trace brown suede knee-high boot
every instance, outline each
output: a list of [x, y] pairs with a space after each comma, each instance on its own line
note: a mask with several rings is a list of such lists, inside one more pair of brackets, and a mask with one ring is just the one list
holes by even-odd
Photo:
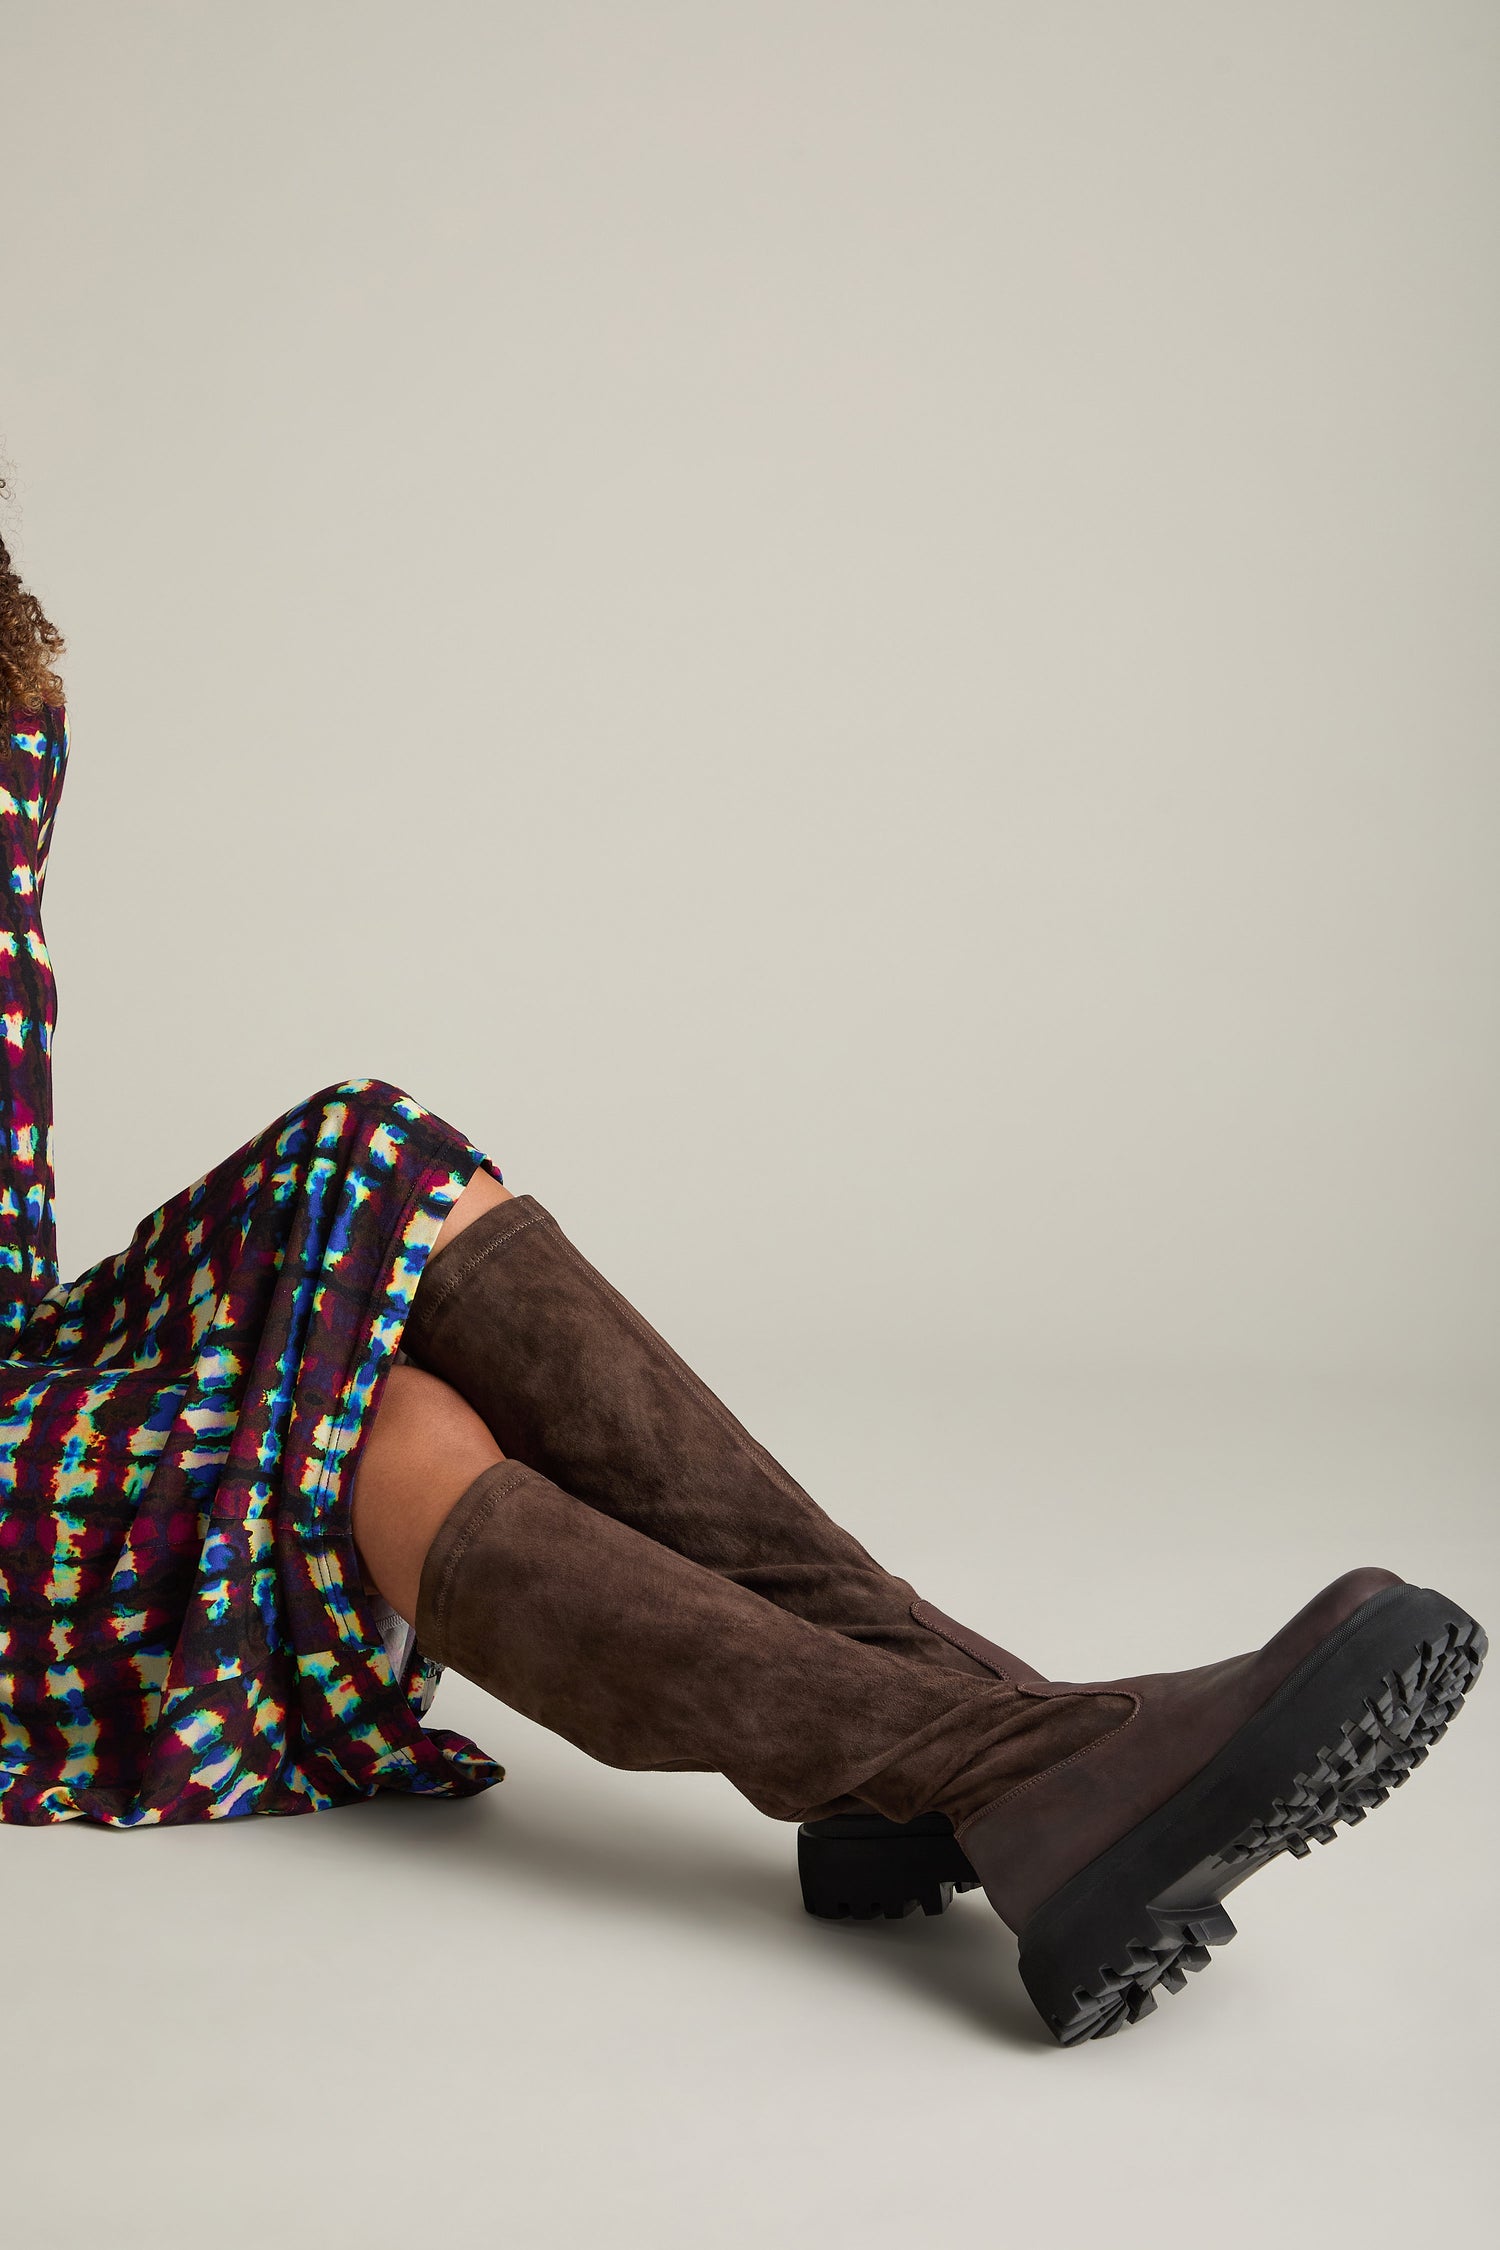
[[939, 1668], [1012, 1680], [1030, 1675], [1030, 1668], [973, 1635], [954, 1640], [931, 1623], [937, 1612], [914, 1615], [915, 1588], [884, 1569], [789, 1476], [667, 1344], [574, 1247], [545, 1209], [528, 1194], [488, 1210], [431, 1259], [419, 1283], [403, 1342], [413, 1360], [452, 1384], [484, 1418], [502, 1449], [590, 1504], [792, 1613], [869, 1645]]
[[852, 1795], [898, 1823], [936, 1809], [956, 1822], [1117, 1725], [1130, 1706], [1120, 1697], [1028, 1698], [993, 1678], [920, 1666], [802, 1618], [578, 1500], [520, 1462], [506, 1459], [476, 1478], [441, 1526], [422, 1569], [416, 1629], [423, 1650], [604, 1763], [633, 1770], [717, 1770], [771, 1818], [803, 1820]]
[[891, 1823], [931, 1816], [950, 1821], [999, 1916], [1019, 1935], [1021, 1978], [1057, 2038], [1069, 2045], [1134, 2023], [1234, 1930], [1222, 1899], [1261, 1864], [1366, 1816], [1446, 1732], [1484, 1658], [1485, 1634], [1456, 1602], [1378, 1569], [1354, 1570], [1324, 1589], [1258, 1651], [1185, 1671], [1078, 1684], [1004, 1681], [917, 1664], [802, 1618], [574, 1498], [522, 1463], [502, 1460], [473, 1481], [440, 1528], [421, 1572], [416, 1624], [423, 1649], [604, 1762], [631, 1769], [717, 1770], [771, 1817], [809, 1820], [853, 1795]]

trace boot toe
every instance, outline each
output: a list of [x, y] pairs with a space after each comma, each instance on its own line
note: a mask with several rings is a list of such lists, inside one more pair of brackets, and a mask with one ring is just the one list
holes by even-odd
[[[1308, 1857], [1311, 1843], [1331, 1842], [1339, 1824], [1356, 1825], [1407, 1779], [1447, 1730], [1480, 1669], [1488, 1642], [1482, 1628], [1458, 1604], [1383, 1571], [1356, 1571], [1339, 1580], [1301, 1614], [1341, 1615], [1265, 1704], [1240, 1726], [1208, 1764], [1020, 1919], [1020, 1969], [1027, 1990], [1059, 2042], [1068, 2046], [1112, 2034], [1152, 2012], [1157, 1988], [1177, 1991], [1236, 1930], [1222, 1902], [1230, 1891], [1282, 1853]], [[1002, 1806], [962, 1832], [961, 1841], [1002, 1915], [991, 1871], [1004, 1889], [1014, 1881], [1015, 1837]]]

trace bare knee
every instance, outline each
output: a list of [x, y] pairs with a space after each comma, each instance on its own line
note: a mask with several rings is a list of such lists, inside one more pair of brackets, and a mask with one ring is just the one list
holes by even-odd
[[413, 1621], [422, 1565], [434, 1537], [456, 1501], [478, 1475], [504, 1457], [483, 1420], [451, 1386], [423, 1369], [401, 1363], [390, 1370], [379, 1405], [360, 1447], [353, 1492], [353, 1531], [366, 1577], [399, 1614]]
[[434, 1455], [462, 1458], [482, 1454], [491, 1459], [501, 1457], [484, 1420], [450, 1383], [425, 1369], [403, 1362], [391, 1367], [366, 1443], [378, 1445], [392, 1459], [410, 1454], [430, 1463]]

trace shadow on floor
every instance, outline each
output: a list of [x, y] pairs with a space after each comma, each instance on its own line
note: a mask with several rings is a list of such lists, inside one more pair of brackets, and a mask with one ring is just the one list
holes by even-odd
[[677, 1814], [645, 1819], [606, 1794], [564, 1792], [549, 1782], [501, 1803], [493, 1797], [448, 1803], [392, 1795], [343, 1812], [334, 1828], [320, 1819], [325, 1843], [365, 1855], [377, 1837], [381, 1852], [419, 1863], [424, 1885], [441, 1882], [492, 1907], [498, 1894], [512, 1893], [518, 1913], [539, 1890], [554, 1902], [563, 1895], [583, 1910], [651, 1918], [803, 1954], [821, 1976], [837, 1961], [855, 1974], [880, 1976], [986, 2037], [1046, 2052], [1058, 2051], [1018, 1981], [1013, 1940], [980, 1895], [959, 1898], [941, 1918], [915, 1914], [899, 1922], [829, 1923], [805, 1914], [795, 1870], [795, 1830], [777, 1823], [779, 1852], [767, 1852], [764, 1832], [740, 1847], [733, 1832]]
[[747, 1945], [771, 1944], [817, 1979], [840, 1974], [881, 1978], [935, 2014], [962, 2021], [968, 2034], [1033, 2051], [1058, 2052], [1019, 1983], [1013, 1940], [979, 1895], [959, 1898], [941, 1918], [915, 1914], [900, 1922], [830, 1923], [805, 1915], [797, 1882], [793, 1825], [764, 1822], [736, 1800], [731, 1819], [686, 1802], [636, 1804], [610, 1780], [580, 1788], [545, 1771], [470, 1800], [436, 1800], [396, 1793], [320, 1815], [120, 1832], [78, 1821], [57, 1829], [14, 1832], [75, 1849], [205, 1852], [231, 1845], [236, 1855], [269, 1853], [279, 1875], [295, 1842], [300, 1886], [315, 1863], [336, 1890], [356, 1892], [363, 1878], [388, 1878], [393, 1862], [412, 1873], [412, 1895], [429, 1914], [440, 1891], [449, 1911], [532, 1913], [540, 1896], [595, 1917], [642, 1918]]

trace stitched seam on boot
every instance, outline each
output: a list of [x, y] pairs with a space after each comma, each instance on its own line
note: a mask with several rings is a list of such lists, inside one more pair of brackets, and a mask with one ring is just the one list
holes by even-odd
[[[922, 1749], [932, 1737], [947, 1726], [952, 1714], [951, 1710], [940, 1713], [922, 1727], [875, 1754], [869, 1763], [855, 1767], [847, 1778], [844, 1788], [832, 1794], [855, 1794], [863, 1783], [884, 1772], [894, 1763]], [[985, 1683], [973, 1682], [974, 1687], [982, 1690]], [[898, 1662], [905, 1660], [892, 1658]]]
[[1100, 1693], [1129, 1694], [1134, 1707], [1126, 1719], [1067, 1757], [1050, 1765], [989, 1802], [955, 1828], [955, 1836], [960, 1839], [977, 1822], [1037, 1785], [1067, 1770], [1110, 1743], [1115, 1743], [1135, 1720], [1141, 1707], [1141, 1698], [1132, 1691], [1111, 1689]]
[[[480, 1245], [471, 1249], [468, 1255], [449, 1273], [437, 1278], [425, 1312], [417, 1314], [421, 1285], [419, 1280], [417, 1296], [413, 1300], [413, 1315], [408, 1325], [425, 1325], [434, 1320], [455, 1290], [487, 1259], [529, 1228], [542, 1223], [549, 1215], [537, 1211], [502, 1232], [499, 1228]], [[453, 1246], [456, 1253], [459, 1246], [456, 1242]]]
[[454, 1575], [481, 1529], [487, 1524], [501, 1500], [507, 1497], [534, 1473], [523, 1463], [494, 1464], [492, 1469], [481, 1473], [486, 1477], [494, 1477], [496, 1469], [504, 1466], [512, 1472], [507, 1476], [498, 1478], [487, 1489], [480, 1504], [473, 1509], [444, 1563], [432, 1606], [434, 1626], [439, 1636], [446, 1639], [447, 1614], [450, 1606]]
[[[1019, 1689], [1019, 1679], [994, 1663], [978, 1644], [978, 1636], [949, 1620], [937, 1621], [939, 1615], [932, 1605], [919, 1599], [910, 1604], [910, 1613], [917, 1623], [983, 1664], [990, 1673], [1008, 1686]], [[924, 1610], [934, 1610], [931, 1616], [922, 1614]]]

